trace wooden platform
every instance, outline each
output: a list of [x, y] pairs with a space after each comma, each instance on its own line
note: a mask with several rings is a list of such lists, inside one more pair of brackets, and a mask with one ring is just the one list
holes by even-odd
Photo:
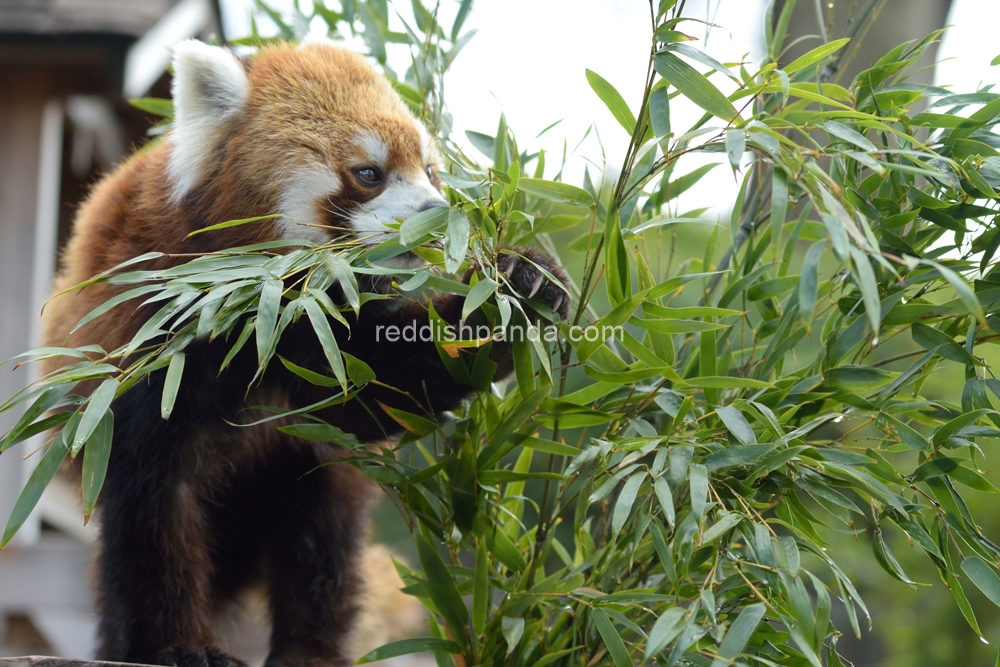
[[0, 667], [136, 667], [129, 663], [110, 662], [91, 660], [61, 658], [41, 656], [21, 656], [23, 657], [0, 658]]

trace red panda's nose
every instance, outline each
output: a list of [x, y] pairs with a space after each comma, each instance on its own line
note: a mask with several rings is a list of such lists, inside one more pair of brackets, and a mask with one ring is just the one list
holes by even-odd
[[435, 208], [444, 207], [448, 206], [446, 202], [441, 200], [429, 200], [422, 205], [418, 210], [420, 212], [429, 210]]

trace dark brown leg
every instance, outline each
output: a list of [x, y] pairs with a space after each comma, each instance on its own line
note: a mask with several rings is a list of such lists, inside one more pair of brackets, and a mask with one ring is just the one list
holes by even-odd
[[367, 539], [367, 516], [373, 489], [359, 471], [348, 464], [334, 464], [316, 469], [317, 465], [334, 460], [329, 446], [305, 444], [298, 440], [300, 449], [279, 465], [282, 478], [288, 482], [278, 492], [273, 514], [274, 529], [271, 536], [270, 583], [273, 625], [271, 653], [267, 662], [268, 667], [300, 665], [349, 665], [354, 657], [346, 654], [349, 636], [356, 613], [360, 576], [357, 560]]
[[211, 562], [205, 518], [195, 484], [181, 465], [192, 430], [179, 420], [164, 423], [156, 408], [158, 392], [154, 386], [142, 385], [114, 403], [116, 419], [113, 448], [107, 479], [101, 498], [102, 533], [99, 557], [99, 659], [171, 665], [178, 667], [234, 667], [243, 664], [214, 649], [209, 623]]

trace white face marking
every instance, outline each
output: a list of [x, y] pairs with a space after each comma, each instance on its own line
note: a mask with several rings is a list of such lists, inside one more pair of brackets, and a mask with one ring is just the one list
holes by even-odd
[[170, 196], [171, 202], [178, 203], [203, 179], [216, 144], [233, 116], [241, 113], [247, 100], [249, 84], [243, 67], [227, 49], [211, 46], [195, 40], [185, 40], [174, 48], [174, 76], [172, 93], [174, 102], [175, 120], [170, 133], [171, 153], [168, 165], [168, 173], [172, 186]]
[[320, 207], [325, 206], [330, 207], [329, 198], [340, 192], [341, 184], [339, 177], [328, 168], [315, 166], [293, 172], [287, 179], [279, 200], [279, 212], [287, 216], [278, 220], [284, 238], [295, 239], [306, 239], [321, 243], [328, 241], [331, 237], [337, 235], [337, 230], [330, 230], [315, 226], [324, 224]]
[[355, 138], [355, 142], [362, 150], [373, 165], [384, 169], [388, 161], [388, 147], [384, 140], [374, 134], [368, 133], [359, 133]]
[[417, 212], [427, 204], [432, 202], [447, 206], [447, 202], [431, 184], [426, 174], [421, 173], [413, 180], [390, 176], [390, 183], [381, 194], [356, 209], [349, 219], [350, 224], [359, 234], [360, 239], [365, 243], [376, 244], [386, 240], [389, 234], [396, 233], [386, 227], [387, 223], [394, 223], [397, 219], [404, 220]]

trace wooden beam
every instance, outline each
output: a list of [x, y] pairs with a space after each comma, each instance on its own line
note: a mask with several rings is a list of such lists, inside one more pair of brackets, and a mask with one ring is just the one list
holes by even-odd
[[21, 657], [0, 658], [0, 667], [135, 667], [133, 664], [92, 660], [72, 659], [41, 656], [25, 656]]

